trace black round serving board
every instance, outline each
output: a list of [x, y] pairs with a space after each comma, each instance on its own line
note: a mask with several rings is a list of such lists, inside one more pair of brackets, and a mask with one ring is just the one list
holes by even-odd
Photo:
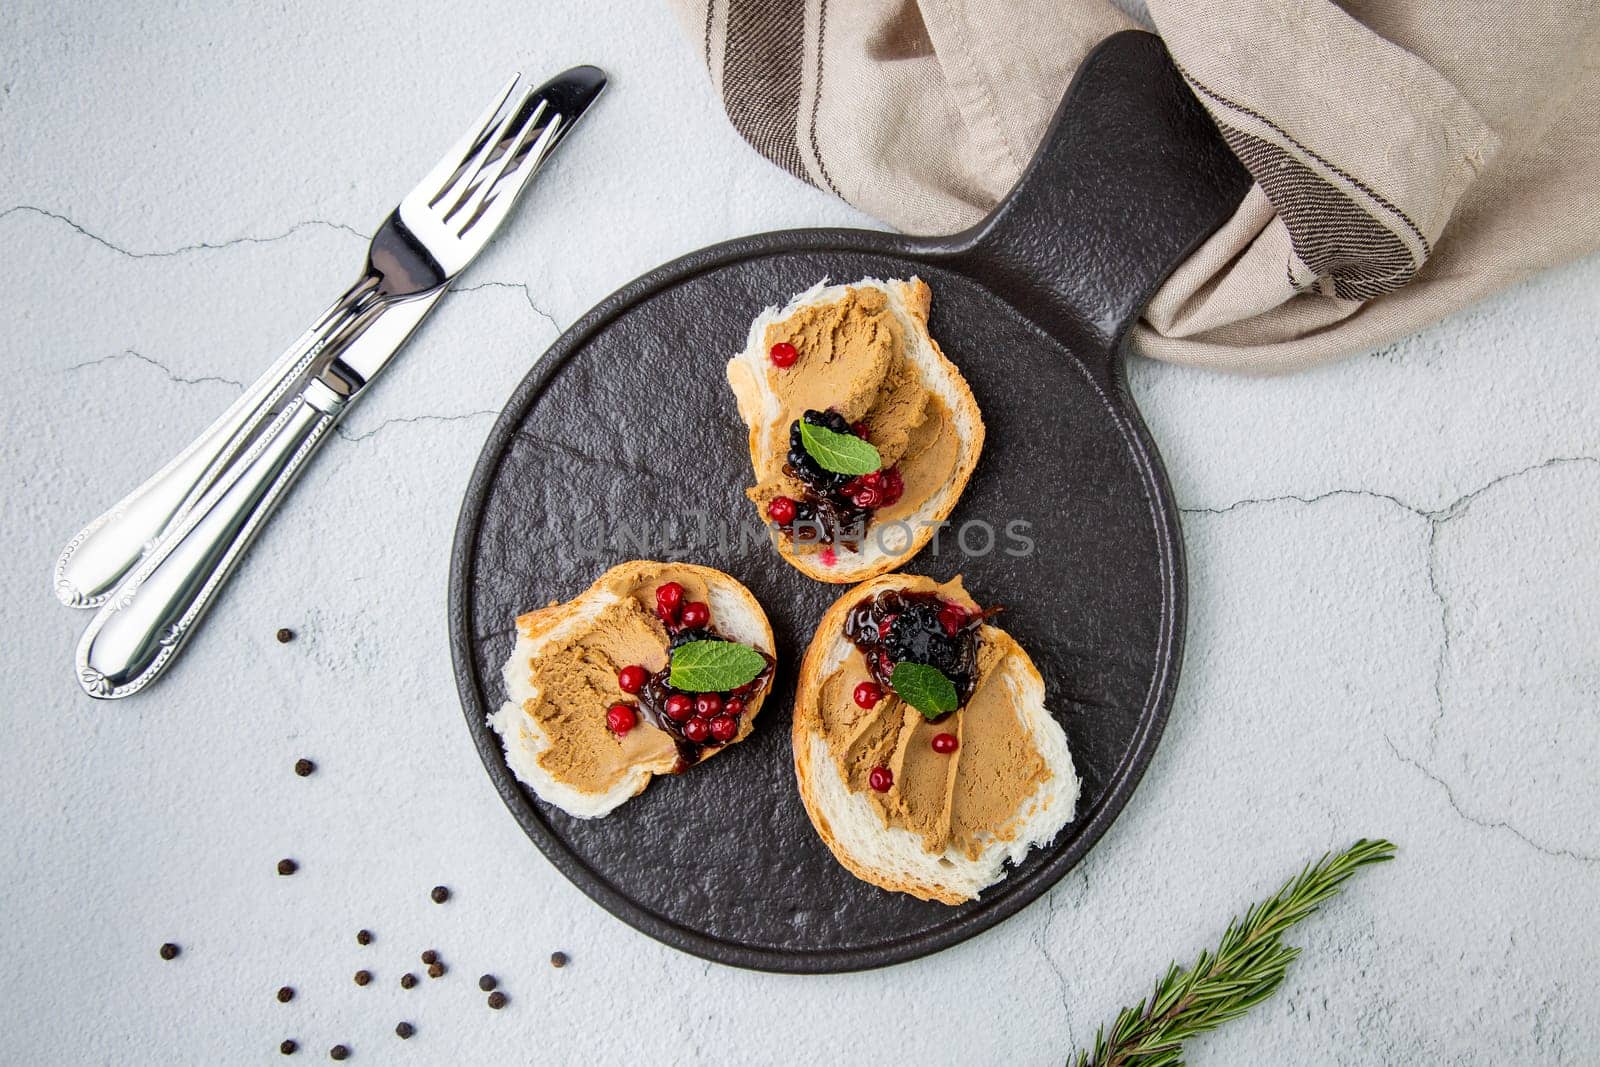
[[[1132, 31], [1109, 38], [1082, 65], [1033, 164], [1008, 199], [974, 231], [932, 240], [861, 231], [813, 230], [760, 235], [697, 252], [641, 278], [607, 299], [557, 341], [517, 389], [491, 433], [470, 482], [456, 534], [449, 603], [452, 650], [466, 720], [490, 777], [519, 824], [562, 872], [613, 914], [667, 944], [727, 964], [789, 972], [841, 971], [887, 965], [944, 948], [1003, 920], [1046, 891], [1095, 843], [1129, 798], [1161, 735], [1181, 659], [1185, 590], [1178, 519], [1159, 459], [1121, 381], [1118, 345], [1155, 285], [1235, 208], [1249, 181], [1153, 36]], [[723, 368], [760, 312], [819, 282], [918, 275], [934, 290], [930, 330], [970, 383], [989, 429], [982, 459], [951, 521], [986, 520], [1001, 536], [987, 555], [980, 532], [924, 550], [904, 569], [944, 579], [959, 573], [980, 602], [1005, 605], [1002, 622], [1036, 660], [1083, 783], [1076, 820], [975, 902], [954, 908], [882, 891], [847, 874], [809, 824], [795, 785], [789, 731], [796, 666], [824, 609], [848, 587], [817, 583], [785, 565], [768, 545], [716, 537], [717, 521], [748, 517], [749, 452]], [[577, 820], [539, 800], [515, 780], [484, 717], [505, 700], [499, 670], [512, 649], [515, 615], [580, 593], [605, 567], [634, 557], [682, 559], [721, 568], [748, 585], [766, 608], [778, 641], [779, 676], [748, 740], [679, 777], [663, 777], [603, 820]], [[1035, 548], [1023, 557], [1003, 533], [1010, 522], [1025, 522]], [[628, 529], [654, 538], [644, 546], [624, 540]]]

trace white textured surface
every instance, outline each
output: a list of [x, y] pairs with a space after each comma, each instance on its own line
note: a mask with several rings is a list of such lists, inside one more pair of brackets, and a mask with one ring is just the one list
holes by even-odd
[[[1315, 854], [1363, 835], [1390, 835], [1403, 850], [1297, 935], [1308, 948], [1281, 996], [1194, 1048], [1191, 1062], [1586, 1062], [1600, 1046], [1595, 967], [1600, 952], [1600, 388], [1600, 260], [1555, 271], [1400, 344], [1294, 380], [1246, 381], [1140, 364], [1131, 374], [1185, 507], [1192, 593], [1187, 668], [1170, 729], [1142, 787], [1105, 841], [1048, 898], [975, 942], [891, 971], [827, 978], [766, 977], [705, 964], [649, 942], [596, 908], [540, 857], [499, 805], [462, 730], [445, 646], [443, 593], [455, 506], [492, 412], [559, 328], [631, 275], [705, 242], [761, 229], [860, 220], [757, 159], [732, 134], [666, 11], [647, 3], [157, 5], [23, 2], [0, 11], [0, 301], [3, 435], [0, 897], [6, 922], [0, 1031], [11, 1062], [266, 1062], [286, 1035], [315, 1056], [345, 1040], [361, 1062], [770, 1062], [807, 1054], [904, 1062], [1055, 1064], [1166, 966], [1214, 941], [1228, 917]], [[145, 696], [107, 706], [78, 695], [67, 664], [83, 618], [54, 605], [45, 580], [59, 543], [204, 425], [348, 280], [366, 233], [509, 69], [550, 70], [578, 60], [610, 67], [615, 91], [542, 181], [533, 201], [324, 454], [257, 547], [174, 674]], [[456, 966], [446, 979], [403, 993], [396, 979], [431, 944]], [[491, 1014], [472, 982], [481, 969], [502, 974], [513, 1004]], [[322, 766], [308, 781], [289, 772], [302, 753]], [[390, 1032], [402, 1016], [420, 1029], [405, 1047]], [[425, 896], [441, 880], [457, 892], [443, 908]], [[292, 879], [272, 873], [284, 854], [304, 865]], [[173, 964], [155, 954], [169, 937], [186, 949]], [[543, 962], [558, 947], [574, 958], [561, 972]], [[366, 990], [349, 979], [364, 964], [378, 975]], [[289, 1006], [272, 997], [285, 981], [301, 989]]]

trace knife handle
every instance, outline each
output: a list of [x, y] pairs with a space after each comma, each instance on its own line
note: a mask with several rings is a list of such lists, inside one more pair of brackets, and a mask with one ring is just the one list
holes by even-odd
[[320, 381], [312, 380], [292, 399], [242, 456], [193, 504], [180, 524], [152, 550], [95, 615], [79, 644], [76, 657], [79, 683], [90, 696], [109, 700], [133, 694], [160, 676], [179, 652], [248, 545], [343, 412], [344, 401]]
[[292, 345], [218, 419], [162, 469], [82, 529], [66, 546], [55, 564], [53, 588], [58, 599], [69, 607], [94, 608], [104, 603], [116, 587], [167, 530], [176, 526], [209, 486], [248, 445], [326, 345], [365, 306], [369, 284], [365, 278], [341, 297]]

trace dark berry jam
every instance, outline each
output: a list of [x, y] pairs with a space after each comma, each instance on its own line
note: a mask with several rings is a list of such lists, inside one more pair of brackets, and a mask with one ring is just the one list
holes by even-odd
[[[729, 739], [736, 735], [752, 699], [763, 691], [772, 678], [775, 660], [757, 648], [767, 664], [753, 680], [735, 689], [716, 694], [717, 710], [713, 716], [692, 715], [677, 722], [666, 713], [667, 703], [672, 696], [681, 694], [692, 701], [708, 694], [686, 692], [670, 687], [670, 650], [668, 666], [660, 672], [650, 675], [637, 695], [641, 716], [648, 722], [673, 738], [679, 756], [671, 773], [680, 774], [704, 758], [707, 750], [721, 747], [726, 741], [716, 736], [722, 732]], [[676, 627], [672, 633], [669, 650], [700, 640], [727, 640], [711, 626], [696, 628]], [[719, 729], [715, 719], [725, 716], [732, 720], [735, 728], [730, 734], [724, 723]], [[690, 735], [697, 735], [701, 740], [693, 740]]]
[[[862, 600], [847, 615], [844, 630], [846, 637], [860, 650], [875, 681], [888, 690], [895, 664], [908, 661], [933, 666], [945, 674], [954, 683], [961, 706], [971, 698], [977, 682], [978, 632], [987, 613], [969, 612], [935, 594], [890, 590]], [[962, 611], [961, 622], [951, 625], [952, 610]]]
[[804, 448], [801, 433], [802, 422], [866, 439], [865, 427], [861, 424], [850, 424], [839, 412], [808, 410], [792, 424], [785, 472], [805, 486], [803, 496], [796, 501], [792, 519], [778, 525], [801, 544], [840, 545], [855, 550], [864, 538], [866, 523], [874, 511], [897, 502], [903, 491], [903, 482], [898, 472], [892, 469], [856, 476], [827, 471]]

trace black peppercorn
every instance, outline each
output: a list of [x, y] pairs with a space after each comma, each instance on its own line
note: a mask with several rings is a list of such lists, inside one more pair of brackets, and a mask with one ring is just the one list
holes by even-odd
[[289, 986], [284, 986], [279, 988], [276, 994], [277, 1000], [281, 1003], [287, 1003], [293, 1000], [295, 996], [295, 990]]
[[305, 758], [296, 759], [294, 766], [294, 770], [297, 775], [301, 777], [308, 777], [315, 771], [316, 765], [312, 760]]
[[427, 971], [430, 978], [436, 979], [441, 977], [447, 972], [445, 967], [442, 963], [436, 962], [429, 965]]
[[373, 940], [373, 934], [368, 930], [362, 929], [357, 932], [356, 937], [358, 944], [363, 946], [370, 945]]
[[508, 1000], [506, 994], [500, 991], [495, 991], [490, 993], [487, 999], [487, 1004], [491, 1009], [498, 1010], [504, 1007]]
[[277, 865], [277, 871], [280, 876], [289, 876], [294, 874], [298, 869], [298, 863], [292, 859], [286, 858], [279, 861]]
[[173, 943], [169, 942], [161, 945], [159, 950], [159, 954], [162, 959], [169, 961], [174, 959], [180, 954], [181, 950], [179, 946]]
[[355, 972], [354, 979], [355, 983], [359, 986], [366, 986], [372, 981], [372, 975], [370, 971], [363, 969]]
[[276, 638], [279, 643], [288, 643], [294, 639], [295, 635], [294, 631], [288, 628], [281, 628], [276, 631]]
[[398, 1023], [395, 1029], [397, 1036], [403, 1040], [408, 1039], [415, 1034], [415, 1027], [409, 1022], [403, 1021]]
[[279, 1050], [282, 1055], [292, 1055], [296, 1053], [298, 1049], [298, 1045], [296, 1041], [292, 1039], [286, 1039], [280, 1043]]
[[557, 951], [552, 953], [550, 960], [551, 965], [556, 968], [564, 967], [569, 961], [568, 955], [561, 951]]
[[348, 1047], [342, 1044], [336, 1044], [330, 1050], [330, 1057], [334, 1060], [341, 1061], [347, 1058], [350, 1054]]
[[436, 950], [430, 949], [424, 951], [420, 957], [422, 963], [430, 965], [438, 961], [439, 956]]
[[487, 974], [483, 974], [478, 981], [479, 989], [487, 993], [494, 990], [497, 985], [497, 980], [494, 976]]
[[431, 899], [436, 903], [442, 904], [450, 899], [451, 894], [448, 888], [442, 885], [434, 886], [430, 893]]
[[416, 985], [418, 980], [413, 973], [408, 972], [403, 974], [400, 979], [400, 985], [405, 989], [411, 989]]

